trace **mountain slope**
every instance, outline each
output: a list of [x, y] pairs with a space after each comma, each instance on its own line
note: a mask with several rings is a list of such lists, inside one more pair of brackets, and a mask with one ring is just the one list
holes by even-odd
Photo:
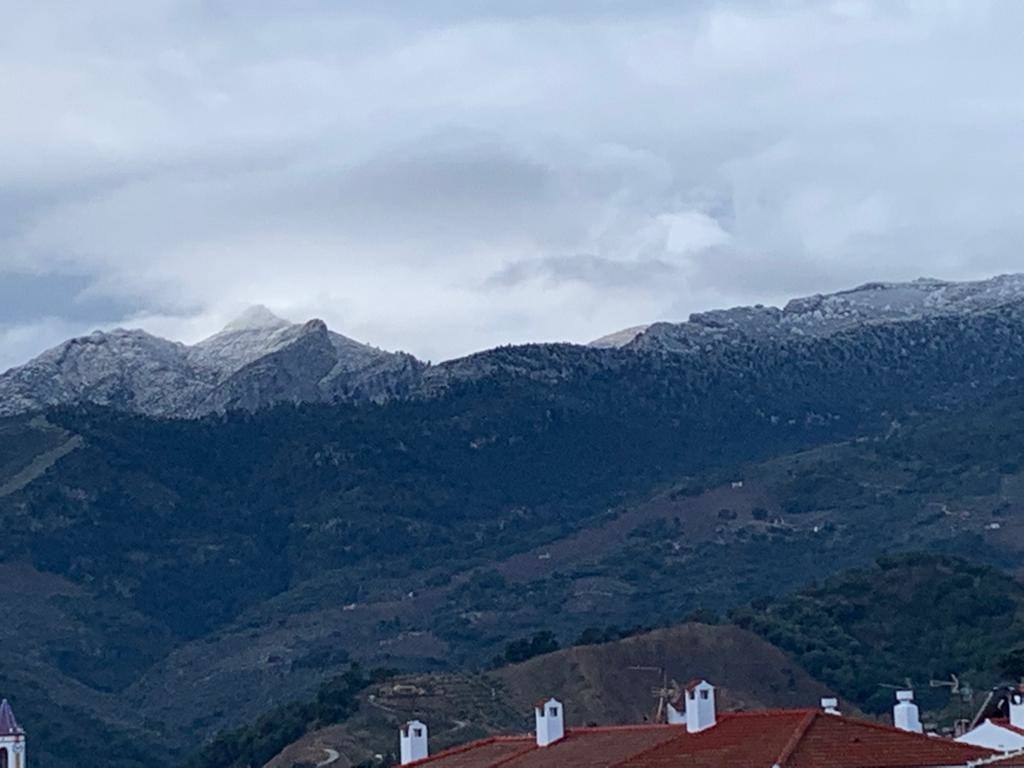
[[842, 575], [778, 601], [761, 601], [734, 614], [734, 621], [777, 644], [844, 695], [879, 713], [891, 707], [892, 687], [911, 679], [925, 708], [944, 707], [950, 692], [927, 685], [930, 680], [946, 681], [954, 673], [966, 689], [982, 690], [1000, 682], [1008, 655], [1020, 648], [1024, 622], [1024, 587], [1005, 574], [954, 557], [918, 554], [880, 559], [874, 566]]
[[155, 416], [193, 417], [230, 409], [253, 410], [281, 402], [329, 402], [349, 399], [378, 400], [404, 393], [422, 366], [410, 355], [384, 352], [329, 331], [321, 321], [293, 324], [278, 318], [263, 307], [254, 307], [213, 336], [191, 347], [162, 339], [138, 330], [116, 330], [71, 340], [0, 376], [0, 417], [66, 404], [92, 403]]

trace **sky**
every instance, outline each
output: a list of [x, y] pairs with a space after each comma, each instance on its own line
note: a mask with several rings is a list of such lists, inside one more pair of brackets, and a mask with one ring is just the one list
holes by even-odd
[[72, 335], [123, 325], [194, 343], [257, 302], [296, 322], [317, 316], [352, 338], [437, 361], [505, 343], [562, 340], [582, 342], [625, 327], [736, 304], [779, 304], [794, 296], [837, 290], [872, 280], [971, 279], [1024, 270], [1024, 45], [1024, 3], [979, 0], [722, 2], [633, 0], [393, 0], [92, 0], [88, 2], [0, 1], [0, 371]]

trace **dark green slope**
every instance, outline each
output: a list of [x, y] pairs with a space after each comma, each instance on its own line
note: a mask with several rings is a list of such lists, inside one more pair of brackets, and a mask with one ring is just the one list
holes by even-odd
[[778, 601], [756, 601], [753, 606], [735, 611], [731, 619], [741, 627], [753, 630], [792, 655], [812, 674], [867, 711], [884, 712], [892, 708], [892, 685], [903, 687], [910, 679], [924, 707], [939, 710], [949, 704], [949, 689], [929, 687], [932, 680], [947, 681], [952, 673], [977, 690], [1003, 682], [1024, 637], [1024, 587], [1004, 573], [951, 556], [917, 554], [884, 558], [870, 568], [852, 571]]

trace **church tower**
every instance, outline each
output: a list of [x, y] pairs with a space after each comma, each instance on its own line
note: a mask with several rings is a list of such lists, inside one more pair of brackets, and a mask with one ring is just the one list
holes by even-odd
[[25, 741], [25, 735], [23, 730], [18, 724], [8, 700], [4, 699], [0, 703], [0, 768], [26, 768]]

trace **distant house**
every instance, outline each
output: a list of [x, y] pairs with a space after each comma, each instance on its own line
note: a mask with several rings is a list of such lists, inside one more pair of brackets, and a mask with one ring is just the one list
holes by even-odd
[[803, 709], [718, 713], [715, 706], [715, 687], [700, 679], [687, 685], [679, 701], [669, 708], [669, 724], [566, 728], [563, 705], [553, 698], [538, 703], [535, 708], [536, 731], [530, 734], [491, 737], [429, 756], [426, 727], [417, 720], [404, 726], [401, 733], [402, 764], [434, 768], [660, 768], [948, 768], [994, 761], [1001, 754], [986, 748], [923, 734], [911, 692], [902, 692], [893, 714], [897, 728], [841, 716], [833, 699], [823, 700], [823, 709]]

